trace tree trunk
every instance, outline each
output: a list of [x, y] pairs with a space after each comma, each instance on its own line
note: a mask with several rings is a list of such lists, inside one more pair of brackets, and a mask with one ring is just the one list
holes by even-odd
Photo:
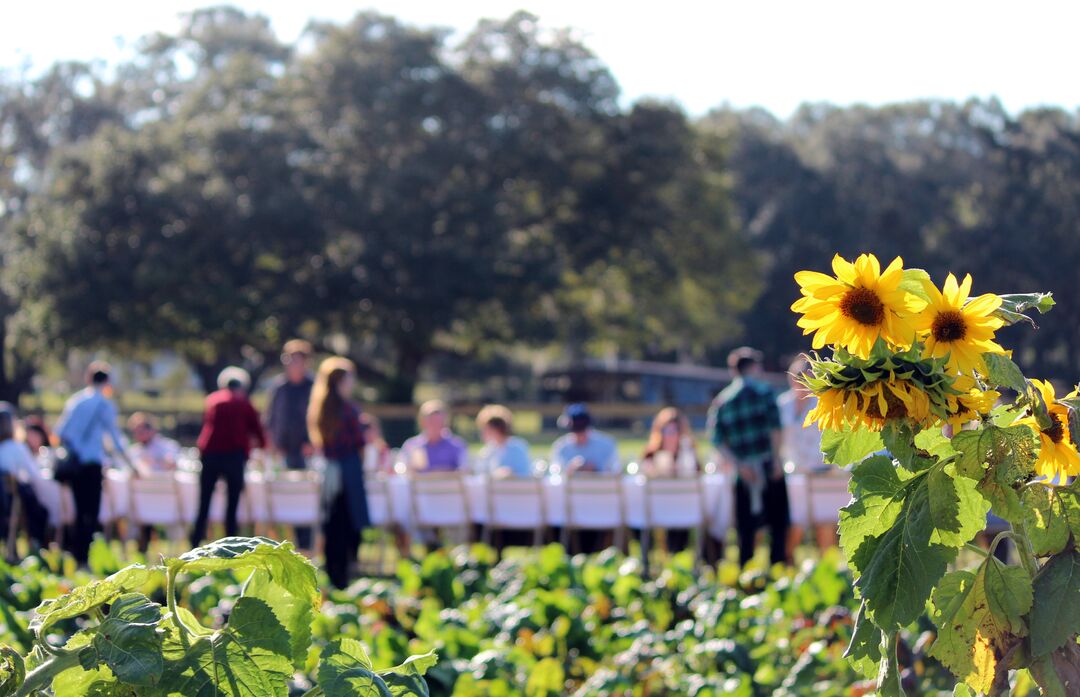
[[427, 354], [426, 350], [414, 345], [405, 345], [399, 344], [397, 358], [393, 375], [389, 376], [383, 391], [383, 400], [389, 403], [402, 404], [412, 403], [416, 384], [419, 376], [419, 369]]

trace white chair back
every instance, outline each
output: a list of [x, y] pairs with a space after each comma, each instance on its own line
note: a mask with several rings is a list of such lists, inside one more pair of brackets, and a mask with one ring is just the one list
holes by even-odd
[[243, 525], [257, 525], [269, 522], [267, 481], [267, 477], [262, 471], [250, 470], [246, 473], [245, 486], [241, 498], [238, 513], [238, 522]]
[[487, 484], [487, 498], [488, 510], [487, 525], [493, 528], [527, 530], [539, 529], [546, 525], [547, 515], [542, 481], [535, 478], [507, 478], [505, 479], [488, 479]]
[[699, 477], [687, 477], [685, 478], [662, 478], [648, 479], [645, 484], [644, 501], [645, 527], [661, 529], [693, 529], [705, 526], [707, 519], [703, 485]]
[[129, 483], [130, 499], [129, 508], [133, 522], [138, 525], [150, 525], [177, 526], [185, 524], [188, 519], [183, 508], [177, 482], [172, 473], [162, 473], [131, 479]]
[[414, 524], [418, 527], [465, 527], [471, 523], [469, 505], [462, 477], [457, 473], [415, 474], [410, 481]]
[[390, 526], [394, 521], [393, 503], [389, 488], [389, 483], [385, 475], [376, 473], [367, 473], [365, 480], [365, 490], [367, 501], [369, 519], [372, 525], [379, 527]]
[[848, 504], [852, 500], [849, 490], [850, 472], [837, 469], [824, 472], [807, 474], [806, 479], [808, 520], [810, 524], [834, 524], [838, 522], [840, 509]]
[[625, 522], [624, 502], [621, 476], [585, 474], [578, 472], [566, 478], [566, 493], [565, 497], [566, 511], [566, 527], [591, 530], [606, 530], [622, 528]]
[[321, 483], [316, 472], [298, 470], [278, 472], [266, 482], [266, 491], [269, 517], [272, 524], [283, 525], [318, 525], [321, 521]]

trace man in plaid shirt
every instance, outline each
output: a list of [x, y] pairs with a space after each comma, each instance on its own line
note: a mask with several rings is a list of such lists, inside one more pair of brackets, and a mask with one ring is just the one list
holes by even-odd
[[757, 379], [761, 369], [761, 353], [744, 346], [735, 350], [728, 356], [728, 366], [736, 377], [733, 382], [716, 397], [710, 409], [708, 430], [713, 444], [727, 460], [735, 465], [735, 521], [739, 542], [741, 563], [745, 564], [753, 557], [755, 532], [763, 525], [768, 525], [770, 532], [770, 556], [773, 563], [786, 562], [786, 546], [790, 517], [786, 483], [779, 453], [781, 441], [781, 422], [775, 394], [771, 387]]

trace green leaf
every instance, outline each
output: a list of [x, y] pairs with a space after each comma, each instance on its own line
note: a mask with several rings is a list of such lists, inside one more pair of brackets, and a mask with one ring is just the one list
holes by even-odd
[[1080, 490], [1075, 482], [1068, 487], [1037, 483], [1023, 489], [1022, 498], [1024, 513], [1024, 530], [1032, 543], [1035, 554], [1041, 556], [1055, 554], [1065, 549], [1069, 542], [1070, 536], [1080, 541]]
[[307, 659], [308, 651], [312, 638], [311, 628], [314, 617], [314, 607], [309, 596], [296, 596], [272, 580], [269, 573], [261, 568], [252, 573], [244, 587], [243, 596], [261, 599], [270, 607], [281, 624], [289, 634], [292, 651], [292, 659], [295, 667], [302, 668]]
[[979, 692], [989, 692], [1000, 662], [1013, 644], [1028, 633], [1023, 617], [1032, 608], [1033, 592], [1031, 580], [1024, 568], [1006, 565], [991, 556], [985, 559], [975, 572], [959, 571], [946, 575], [933, 593], [931, 618], [938, 627], [938, 636], [931, 649], [931, 655], [940, 660], [956, 675]]
[[1053, 556], [1034, 579], [1035, 600], [1031, 615], [1031, 651], [1036, 656], [1042, 656], [1050, 653], [1062, 646], [1080, 631], [1080, 551], [1072, 550]]
[[332, 642], [324, 648], [317, 676], [319, 686], [327, 697], [353, 697], [358, 695], [366, 697], [394, 697], [385, 682], [374, 672], [369, 658], [362, 645], [356, 640], [346, 637]]
[[822, 449], [825, 463], [844, 466], [861, 461], [869, 455], [884, 450], [884, 445], [879, 434], [863, 428], [853, 430], [836, 431], [827, 429], [822, 432]]
[[850, 560], [866, 538], [882, 534], [891, 527], [902, 509], [906, 483], [916, 476], [896, 466], [890, 458], [883, 456], [875, 456], [866, 459], [853, 467], [849, 488], [853, 496], [852, 501], [840, 511], [839, 526], [841, 546]]
[[846, 650], [844, 656], [849, 659], [856, 670], [868, 679], [876, 675], [881, 659], [881, 646], [883, 638], [882, 631], [866, 617], [866, 604], [864, 599], [856, 615], [852, 637]]
[[1004, 320], [1006, 327], [1021, 321], [1026, 321], [1033, 327], [1038, 327], [1033, 319], [1024, 313], [1028, 310], [1035, 309], [1041, 314], [1046, 314], [1056, 305], [1051, 293], [1030, 293], [1028, 294], [1009, 294], [1000, 296], [1002, 303], [994, 315]]
[[954, 547], [961, 547], [975, 537], [985, 526], [989, 502], [977, 491], [976, 482], [965, 477], [956, 476], [953, 464], [942, 466], [936, 466], [929, 470], [926, 479], [930, 516], [935, 529], [930, 541]]
[[14, 694], [17, 689], [21, 686], [25, 678], [25, 664], [18, 652], [6, 645], [0, 645], [0, 697], [7, 697]]
[[961, 455], [956, 463], [956, 471], [963, 476], [979, 480], [978, 489], [991, 503], [994, 513], [1008, 520], [1018, 522], [1022, 519], [1023, 513], [1016, 487], [1031, 477], [1040, 442], [1034, 432], [1026, 425], [1003, 427], [987, 424], [976, 430], [959, 432], [952, 440], [952, 446]]
[[945, 436], [941, 429], [926, 429], [918, 432], [915, 436], [915, 444], [918, 449], [924, 451], [933, 457], [944, 459], [956, 453], [952, 445], [951, 439]]
[[225, 627], [207, 636], [188, 636], [186, 644], [178, 629], [172, 624], [163, 646], [165, 669], [158, 687], [145, 691], [148, 696], [247, 697], [277, 696], [284, 697], [288, 694], [287, 680], [292, 674], [292, 651], [288, 635], [266, 602], [256, 598], [242, 596], [235, 604]]
[[905, 693], [902, 686], [899, 663], [897, 653], [897, 636], [894, 631], [883, 634], [880, 651], [881, 657], [877, 679], [879, 697], [904, 697]]
[[898, 287], [929, 303], [930, 297], [926, 287], [933, 283], [928, 272], [922, 269], [913, 268], [903, 270], [902, 279]]
[[956, 556], [957, 548], [931, 540], [942, 538], [935, 525], [935, 512], [931, 504], [928, 477], [921, 475], [907, 484], [902, 507], [892, 525], [882, 535], [866, 538], [851, 557], [853, 566], [862, 573], [856, 583], [876, 624], [886, 631], [900, 628], [914, 621], [922, 612], [933, 588], [944, 573], [948, 564]]
[[384, 680], [390, 693], [396, 697], [427, 697], [429, 693], [427, 685], [423, 677], [429, 669], [433, 668], [438, 662], [437, 656], [433, 651], [425, 654], [411, 656], [401, 664], [390, 669], [378, 672], [379, 676]]
[[265, 538], [228, 537], [200, 547], [174, 558], [166, 559], [164, 564], [173, 573], [204, 573], [228, 570], [238, 572], [260, 569], [266, 571], [272, 580], [286, 590], [299, 598], [310, 598], [313, 605], [318, 607], [322, 599], [318, 591], [316, 570], [309, 560], [294, 551], [292, 543], [278, 542]]
[[543, 658], [530, 670], [528, 680], [525, 687], [525, 697], [547, 697], [551, 695], [561, 695], [565, 693], [565, 672], [561, 661], [554, 658]]
[[139, 593], [129, 593], [121, 596], [114, 601], [107, 618], [94, 632], [92, 644], [94, 664], [105, 663], [119, 680], [132, 685], [152, 685], [158, 682], [163, 670], [162, 647], [162, 630], [158, 628], [162, 607]]
[[1012, 389], [1022, 395], [1027, 389], [1027, 381], [1019, 367], [1007, 355], [995, 353], [984, 353], [982, 356], [987, 368], [987, 380], [994, 386]]
[[[88, 663], [85, 665], [76, 665], [57, 674], [52, 681], [52, 693], [69, 697], [134, 697], [136, 692], [134, 687], [123, 685], [106, 665], [92, 665]], [[84, 630], [77, 633], [68, 640], [64, 647], [67, 651], [77, 652], [82, 660], [82, 655], [86, 652], [93, 654], [91, 644], [93, 637], [93, 630]]]
[[128, 567], [104, 579], [79, 586], [60, 598], [43, 601], [35, 610], [35, 616], [30, 625], [31, 629], [42, 635], [55, 622], [85, 614], [94, 609], [112, 602], [123, 593], [140, 589], [148, 582], [151, 573], [145, 566], [137, 564]]

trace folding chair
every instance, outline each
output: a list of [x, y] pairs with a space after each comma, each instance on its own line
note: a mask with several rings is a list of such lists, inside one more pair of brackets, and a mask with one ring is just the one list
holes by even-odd
[[544, 531], [547, 519], [547, 513], [542, 481], [536, 478], [507, 478], [501, 479], [488, 477], [486, 484], [487, 518], [483, 527], [483, 541], [487, 544], [491, 544], [494, 532], [505, 530], [531, 531], [533, 535], [533, 546], [539, 546], [543, 543]]
[[815, 543], [819, 542], [816, 526], [832, 524], [835, 537], [835, 527], [838, 522], [838, 511], [851, 500], [849, 489], [850, 473], [843, 470], [836, 469], [824, 472], [812, 472], [806, 474], [807, 510], [807, 527], [814, 532]]
[[130, 478], [129, 485], [130, 498], [128, 507], [132, 524], [137, 531], [144, 526], [162, 526], [168, 530], [168, 537], [171, 542], [184, 539], [189, 520], [180, 491], [180, 483], [171, 471]]
[[388, 479], [384, 473], [369, 472], [365, 474], [365, 490], [368, 514], [372, 526], [380, 530], [382, 538], [376, 568], [379, 573], [383, 572], [388, 547], [394, 538], [396, 522], [393, 500], [390, 492]]
[[472, 522], [468, 498], [463, 479], [459, 472], [415, 474], [410, 477], [410, 496], [412, 508], [412, 522], [415, 529], [434, 531], [437, 535], [440, 530], [451, 529], [458, 530], [459, 543], [468, 543], [471, 538], [470, 530]]
[[307, 526], [313, 529], [311, 553], [320, 549], [321, 535], [322, 482], [318, 472], [307, 470], [284, 470], [275, 473], [266, 480], [266, 502], [269, 521], [271, 526]]
[[704, 489], [701, 479], [697, 476], [681, 478], [651, 478], [646, 480], [644, 496], [644, 520], [642, 546], [643, 559], [648, 560], [649, 543], [655, 530], [686, 530], [694, 533], [696, 562], [700, 562], [704, 552], [704, 542], [707, 520]]
[[570, 551], [571, 533], [583, 530], [613, 531], [615, 547], [624, 549], [625, 539], [625, 508], [621, 476], [578, 472], [566, 477], [565, 492], [566, 511], [561, 536], [561, 543]]

